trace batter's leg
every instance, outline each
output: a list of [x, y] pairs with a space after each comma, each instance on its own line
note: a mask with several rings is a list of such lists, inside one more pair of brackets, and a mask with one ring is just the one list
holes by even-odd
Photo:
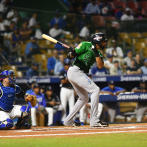
[[63, 123], [66, 117], [66, 112], [67, 100], [68, 96], [67, 98], [68, 92], [67, 94], [68, 90], [65, 89], [67, 88], [62, 87], [60, 93], [61, 104], [63, 108], [62, 113], [62, 119]]
[[84, 105], [80, 110], [80, 121], [81, 123], [85, 123], [85, 117], [86, 109], [86, 105]]
[[[83, 71], [79, 70], [79, 67], [75, 66], [71, 67], [70, 67], [67, 74], [68, 74], [68, 78], [71, 83], [78, 85], [79, 88], [80, 86], [80, 92], [78, 92], [82, 95], [81, 93], [84, 91], [85, 93], [86, 91], [89, 92], [91, 95], [91, 111], [90, 126], [94, 126], [99, 120], [99, 118], [97, 116], [98, 107], [99, 99], [100, 88], [85, 74], [84, 75]], [[85, 98], [86, 100], [87, 102], [87, 98]], [[85, 95], [88, 96], [88, 94]], [[75, 87], [74, 88], [76, 91]], [[84, 96], [84, 93], [83, 94]]]
[[89, 99], [87, 91], [80, 87], [74, 83], [71, 82], [71, 83], [73, 86], [75, 90], [79, 97], [79, 98], [76, 103], [75, 105], [68, 116], [65, 118], [64, 125], [69, 126], [71, 126], [72, 125], [74, 121], [73, 120], [74, 117], [79, 111], [83, 106], [84, 104], [88, 102]]
[[101, 114], [103, 109], [103, 105], [104, 104], [100, 103], [98, 105], [98, 112], [97, 117], [100, 118], [101, 116]]
[[137, 111], [136, 115], [137, 121], [137, 122], [141, 122], [142, 120], [143, 115], [144, 113], [147, 109], [147, 107], [141, 107], [143, 108], [138, 108]]

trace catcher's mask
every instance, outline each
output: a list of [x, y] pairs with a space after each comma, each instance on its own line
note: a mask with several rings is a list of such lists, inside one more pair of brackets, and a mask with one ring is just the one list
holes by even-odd
[[12, 70], [6, 70], [0, 73], [0, 81], [4, 79], [4, 78], [8, 78], [10, 84], [14, 85], [15, 84], [14, 71]]
[[104, 41], [107, 42], [107, 40], [105, 36], [106, 35], [101, 32], [98, 33], [95, 33], [92, 37], [91, 43], [95, 46], [97, 43], [99, 45], [101, 49], [104, 49], [104, 46], [102, 46], [102, 42]]

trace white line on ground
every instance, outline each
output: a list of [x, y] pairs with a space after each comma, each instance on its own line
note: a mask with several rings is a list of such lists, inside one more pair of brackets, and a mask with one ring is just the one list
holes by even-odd
[[73, 133], [59, 134], [44, 134], [30, 135], [18, 135], [4, 136], [0, 136], [0, 138], [12, 138], [27, 137], [36, 137], [43, 136], [41, 137], [48, 136], [60, 136], [75, 135], [82, 135], [97, 134], [103, 134], [118, 133], [127, 133], [142, 132], [147, 131], [147, 130], [129, 130], [127, 131], [117, 131], [103, 132], [94, 132], [80, 133]]

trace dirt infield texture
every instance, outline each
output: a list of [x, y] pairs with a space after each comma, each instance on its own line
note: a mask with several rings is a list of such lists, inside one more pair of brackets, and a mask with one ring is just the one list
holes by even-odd
[[60, 127], [35, 127], [30, 129], [26, 129], [14, 130], [15, 129], [7, 130], [0, 130], [0, 138], [17, 138], [38, 137], [53, 137], [70, 136], [78, 136], [83, 135], [98, 134], [102, 134], [119, 133], [146, 133], [147, 131], [147, 124], [121, 124], [117, 125], [110, 125], [109, 127], [101, 128], [90, 128], [90, 126], [72, 127], [64, 127], [66, 126]]

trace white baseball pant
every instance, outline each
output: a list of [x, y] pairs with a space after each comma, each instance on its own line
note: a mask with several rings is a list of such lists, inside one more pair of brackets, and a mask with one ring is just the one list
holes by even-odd
[[117, 110], [113, 109], [109, 108], [108, 111], [108, 113], [110, 117], [110, 122], [114, 122], [116, 111]]
[[147, 109], [147, 107], [140, 107], [142, 108], [138, 108], [136, 114], [137, 122], [141, 122], [142, 120], [143, 115]]
[[64, 125], [68, 126], [72, 125], [74, 121], [73, 118], [82, 107], [87, 103], [89, 99], [88, 94], [89, 92], [91, 95], [91, 111], [90, 122], [90, 126], [94, 126], [99, 120], [99, 118], [97, 116], [98, 109], [99, 97], [100, 89], [91, 79], [86, 76], [83, 71], [80, 70], [80, 68], [74, 65], [75, 66], [70, 67], [67, 74], [68, 78], [70, 82], [73, 86], [76, 92], [79, 97], [79, 98], [76, 103], [69, 115], [66, 118], [64, 122]]
[[[80, 122], [81, 122], [85, 123], [86, 117], [86, 112], [87, 108], [85, 104], [80, 110]], [[103, 104], [101, 102], [100, 104], [99, 102], [98, 107], [97, 117], [100, 118], [103, 108]], [[87, 103], [90, 105], [91, 107], [91, 103]]]
[[15, 104], [12, 110], [8, 112], [0, 111], [0, 121], [3, 121], [7, 119], [8, 118], [13, 120], [13, 119], [21, 117], [22, 112], [20, 110], [22, 106], [16, 105]]
[[62, 108], [63, 108], [62, 113], [62, 119], [63, 123], [66, 117], [66, 111], [67, 101], [69, 104], [69, 114], [71, 112], [72, 108], [73, 108], [75, 103], [74, 90], [73, 89], [69, 89], [64, 87], [62, 87], [60, 93], [60, 97]]
[[[48, 126], [53, 124], [53, 112], [54, 114], [53, 109], [54, 108], [46, 107], [44, 112], [42, 113], [44, 114], [48, 114], [48, 125], [47, 123]], [[36, 113], [41, 113], [39, 110], [33, 107], [32, 109], [31, 107], [31, 114], [32, 126], [37, 126], [36, 119]]]

